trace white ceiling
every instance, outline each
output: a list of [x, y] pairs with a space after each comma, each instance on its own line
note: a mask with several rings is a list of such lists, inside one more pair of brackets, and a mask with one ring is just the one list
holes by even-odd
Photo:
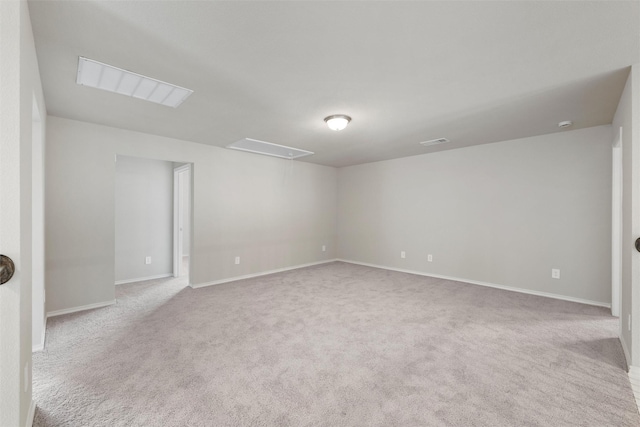
[[[640, 62], [640, 1], [497, 2], [470, 1], [390, 2], [343, 1], [255, 2], [188, 2], [146, 1], [102, 2], [28, 1], [48, 114], [223, 147], [246, 137], [316, 152], [301, 160], [337, 167], [561, 131], [556, 124], [562, 120], [573, 120], [575, 129], [611, 123], [630, 65]], [[75, 84], [79, 55], [195, 90], [193, 95], [176, 109]], [[349, 114], [353, 119], [348, 128], [337, 133], [328, 129], [322, 119], [331, 114]], [[426, 149], [419, 142], [441, 137], [450, 138], [451, 143]]]

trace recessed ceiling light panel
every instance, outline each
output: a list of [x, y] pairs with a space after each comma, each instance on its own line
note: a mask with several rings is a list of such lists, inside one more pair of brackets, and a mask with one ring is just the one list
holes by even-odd
[[439, 139], [435, 139], [427, 141], [420, 142], [421, 145], [426, 146], [430, 146], [442, 144], [451, 142], [446, 138], [437, 138]]
[[271, 143], [263, 141], [248, 138], [244, 138], [227, 146], [227, 148], [237, 150], [283, 158], [288, 159], [293, 159], [314, 154], [313, 152], [281, 145]]
[[564, 128], [569, 127], [573, 125], [572, 121], [562, 121], [558, 123], [558, 125], [560, 128]]
[[121, 94], [176, 108], [194, 91], [122, 69], [90, 59], [79, 57], [76, 83], [78, 84]]

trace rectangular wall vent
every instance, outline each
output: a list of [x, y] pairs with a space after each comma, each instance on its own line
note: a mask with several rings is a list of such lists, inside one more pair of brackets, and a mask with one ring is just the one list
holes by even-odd
[[122, 69], [79, 56], [77, 76], [77, 84], [91, 87], [121, 94], [176, 108], [194, 91]]
[[313, 152], [280, 145], [258, 140], [248, 138], [244, 138], [227, 146], [227, 148], [237, 150], [283, 158], [288, 159], [294, 159], [314, 154]]
[[451, 142], [449, 140], [445, 138], [440, 138], [436, 139], [427, 141], [420, 142], [421, 145], [426, 146], [430, 146], [442, 144]]

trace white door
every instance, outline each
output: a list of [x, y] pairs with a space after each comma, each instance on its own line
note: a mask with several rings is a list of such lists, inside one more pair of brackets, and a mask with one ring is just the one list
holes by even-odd
[[31, 112], [30, 97], [23, 96], [21, 68], [23, 63], [21, 52], [22, 33], [21, 20], [27, 12], [26, 2], [0, 2], [0, 90], [0, 253], [11, 258], [16, 266], [13, 278], [0, 286], [0, 426], [24, 426], [31, 407], [31, 213]]

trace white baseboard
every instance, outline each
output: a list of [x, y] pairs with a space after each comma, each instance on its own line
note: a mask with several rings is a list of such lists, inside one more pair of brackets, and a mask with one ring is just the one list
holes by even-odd
[[151, 280], [173, 277], [173, 273], [165, 273], [167, 274], [163, 274], [145, 277], [136, 278], [117, 281], [116, 280], [115, 285], [119, 285], [131, 283], [144, 281]]
[[640, 408], [640, 367], [630, 366], [628, 375], [630, 380], [631, 385], [636, 401], [637, 407]]
[[47, 316], [44, 316], [43, 326], [40, 340], [38, 344], [33, 346], [32, 348], [32, 352], [44, 351], [45, 340], [46, 338], [46, 332]]
[[519, 288], [512, 287], [486, 282], [454, 277], [403, 269], [367, 263], [343, 259], [337, 259], [337, 261], [394, 271], [448, 280], [483, 286], [520, 293], [533, 295], [574, 302], [590, 305], [610, 308], [610, 304], [606, 303], [561, 295]]
[[190, 287], [194, 289], [210, 286], [252, 278], [298, 269], [307, 267], [329, 263], [337, 261], [337, 259], [330, 259], [317, 262], [310, 263], [277, 269], [256, 273], [224, 279], [219, 280], [215, 281], [196, 284], [190, 284]]
[[97, 303], [76, 307], [65, 309], [52, 311], [47, 313], [47, 317], [52, 317], [71, 313], [104, 307], [116, 304], [115, 298], [114, 300]]
[[33, 425], [36, 407], [36, 404], [34, 400], [31, 400], [31, 402], [27, 416], [25, 424], [25, 427], [32, 427]]

